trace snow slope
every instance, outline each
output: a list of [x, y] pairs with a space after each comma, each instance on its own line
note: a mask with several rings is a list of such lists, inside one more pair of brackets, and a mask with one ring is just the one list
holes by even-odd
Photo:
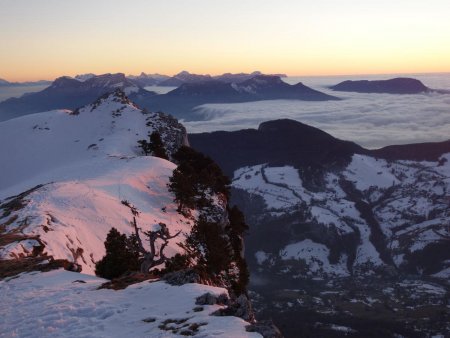
[[238, 317], [224, 317], [213, 316], [209, 314], [224, 306], [216, 305], [206, 305], [199, 308], [195, 303], [196, 298], [208, 292], [215, 295], [227, 294], [226, 289], [196, 284], [187, 284], [180, 286], [172, 286], [162, 282], [144, 282], [132, 285], [123, 290], [97, 289], [105, 280], [92, 276], [60, 270], [56, 270], [45, 273], [27, 273], [13, 279], [0, 281], [0, 295], [3, 303], [0, 309], [0, 337], [146, 337], [178, 337], [169, 328], [178, 328], [178, 333], [198, 326], [197, 337], [247, 337], [251, 338], [262, 337], [258, 334], [244, 331], [248, 323]]
[[[94, 274], [95, 264], [104, 254], [104, 239], [113, 226], [123, 233], [131, 234], [133, 229], [129, 223], [132, 218], [131, 210], [120, 202], [126, 200], [139, 210], [138, 225], [145, 230], [150, 230], [160, 222], [167, 223], [171, 232], [181, 230], [186, 233], [190, 227], [188, 220], [178, 214], [171, 194], [167, 189], [167, 184], [175, 165], [169, 161], [149, 156], [140, 156], [137, 140], [146, 138], [148, 133], [154, 130], [160, 131], [163, 140], [168, 146], [169, 153], [182, 144], [184, 137], [184, 128], [166, 116], [158, 114], [146, 114], [129, 102], [121, 92], [117, 92], [75, 112], [57, 111], [35, 114], [0, 123], [0, 156], [3, 160], [0, 181], [0, 218], [3, 233], [16, 236], [0, 248], [0, 258], [7, 259], [31, 255], [34, 247], [43, 253], [58, 259], [65, 259], [79, 263], [85, 273]], [[176, 243], [182, 240], [182, 235], [171, 240], [166, 252], [170, 256], [181, 250]], [[20, 200], [21, 208], [6, 213], [5, 203]], [[17, 198], [7, 198], [42, 184], [42, 186]]]
[[[157, 130], [162, 134], [163, 141], [171, 148], [181, 144], [180, 135], [185, 131], [180, 124], [171, 126], [174, 134], [170, 135], [165, 132], [170, 120], [167, 116], [159, 114], [145, 113], [124, 97], [123, 93], [117, 92], [94, 103], [76, 111], [53, 111], [28, 115], [0, 123], [0, 158], [2, 158], [0, 184], [0, 199], [16, 194], [37, 184], [66, 178], [75, 174], [67, 172], [71, 166], [84, 162], [90, 162], [95, 159], [106, 160], [111, 158], [136, 156], [140, 154], [137, 145], [137, 140], [147, 138], [147, 133]], [[81, 177], [90, 171], [77, 174]]]

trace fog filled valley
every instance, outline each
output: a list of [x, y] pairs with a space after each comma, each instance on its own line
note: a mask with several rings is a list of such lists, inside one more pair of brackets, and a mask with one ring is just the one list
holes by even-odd
[[[420, 95], [401, 95], [340, 92], [332, 91], [328, 87], [348, 79], [365, 79], [374, 80], [392, 78], [400, 75], [391, 74], [376, 76], [372, 75], [328, 77], [289, 77], [282, 80], [291, 83], [302, 82], [308, 86], [326, 93], [340, 97], [342, 101], [309, 102], [277, 100], [232, 104], [209, 104], [198, 107], [196, 112], [206, 120], [194, 121], [185, 123], [188, 131], [194, 133], [219, 130], [236, 130], [250, 128], [255, 128], [262, 122], [276, 118], [290, 118], [311, 125], [327, 132], [338, 138], [352, 141], [369, 148], [377, 148], [389, 145], [447, 140], [450, 128], [448, 114], [448, 108], [450, 104], [450, 95], [445, 95], [432, 93]], [[402, 74], [401, 77], [412, 77], [420, 80], [429, 87], [435, 89], [450, 90], [450, 78], [448, 74]]]

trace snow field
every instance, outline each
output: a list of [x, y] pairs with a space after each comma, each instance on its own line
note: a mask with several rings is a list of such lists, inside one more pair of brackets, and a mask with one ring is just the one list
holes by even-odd
[[123, 290], [97, 289], [105, 280], [92, 276], [60, 270], [55, 270], [44, 273], [32, 273], [22, 274], [17, 278], [0, 281], [0, 292], [2, 303], [0, 310], [0, 337], [120, 337], [180, 337], [178, 335], [159, 327], [164, 321], [175, 320], [184, 321], [179, 324], [167, 324], [166, 327], [180, 327], [179, 332], [193, 324], [200, 324], [196, 337], [247, 337], [251, 338], [262, 337], [258, 334], [244, 331], [248, 323], [238, 317], [225, 317], [209, 316], [213, 312], [223, 306], [206, 304], [201, 311], [194, 311], [196, 297], [208, 292], [215, 295], [227, 293], [226, 289], [197, 284], [187, 284], [180, 286], [171, 286], [163, 282], [144, 282], [132, 285]]

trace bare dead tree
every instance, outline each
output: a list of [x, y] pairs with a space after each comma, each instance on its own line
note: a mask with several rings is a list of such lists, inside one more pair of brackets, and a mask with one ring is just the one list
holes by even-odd
[[[168, 259], [164, 254], [164, 250], [168, 244], [170, 239], [177, 237], [181, 232], [181, 230], [174, 235], [170, 235], [169, 229], [167, 227], [165, 223], [159, 223], [160, 229], [155, 231], [149, 231], [143, 232], [149, 242], [150, 246], [150, 251], [146, 250], [141, 239], [135, 216], [133, 216], [133, 220], [131, 223], [134, 228], [137, 241], [137, 246], [139, 251], [143, 258], [140, 269], [142, 273], [148, 273], [150, 269], [163, 263]], [[159, 247], [158, 251], [156, 247], [156, 243], [157, 239], [162, 240], [162, 243]]]

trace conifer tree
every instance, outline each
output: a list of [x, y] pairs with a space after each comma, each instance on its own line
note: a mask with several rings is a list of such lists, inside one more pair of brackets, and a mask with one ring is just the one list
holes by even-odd
[[175, 201], [179, 206], [178, 210], [182, 212], [187, 208], [192, 208], [197, 207], [201, 208], [207, 206], [210, 202], [208, 199], [209, 195], [214, 194], [220, 195], [226, 200], [229, 196], [229, 187], [230, 181], [222, 172], [220, 168], [212, 159], [188, 147], [182, 146], [173, 156], [174, 160], [178, 162], [178, 167], [174, 171], [173, 175], [170, 179], [169, 190], [175, 194]]
[[248, 229], [248, 225], [246, 224], [244, 215], [237, 206], [234, 206], [230, 209], [228, 209], [229, 224], [226, 230], [229, 236], [231, 244], [233, 248], [233, 258], [239, 271], [237, 278], [232, 282], [232, 286], [235, 293], [239, 295], [239, 294], [246, 293], [247, 287], [249, 280], [249, 272], [247, 264], [243, 255], [243, 237], [245, 233]]
[[161, 158], [168, 160], [169, 159], [165, 148], [160, 135], [157, 131], [154, 131], [150, 136], [150, 142], [148, 147], [153, 156]]
[[116, 228], [112, 228], [108, 234], [105, 242], [104, 243], [106, 251], [106, 255], [101, 260], [96, 263], [96, 275], [109, 279], [115, 278], [120, 276], [126, 272], [139, 270], [139, 255], [133, 247], [133, 242], [128, 239], [125, 234], [121, 234]]
[[145, 140], [145, 139], [137, 141], [142, 150], [145, 156], [150, 155], [168, 160], [169, 159], [166, 150], [162, 141], [161, 136], [158, 131], [153, 131], [152, 133], [148, 135], [149, 139], [149, 141]]

